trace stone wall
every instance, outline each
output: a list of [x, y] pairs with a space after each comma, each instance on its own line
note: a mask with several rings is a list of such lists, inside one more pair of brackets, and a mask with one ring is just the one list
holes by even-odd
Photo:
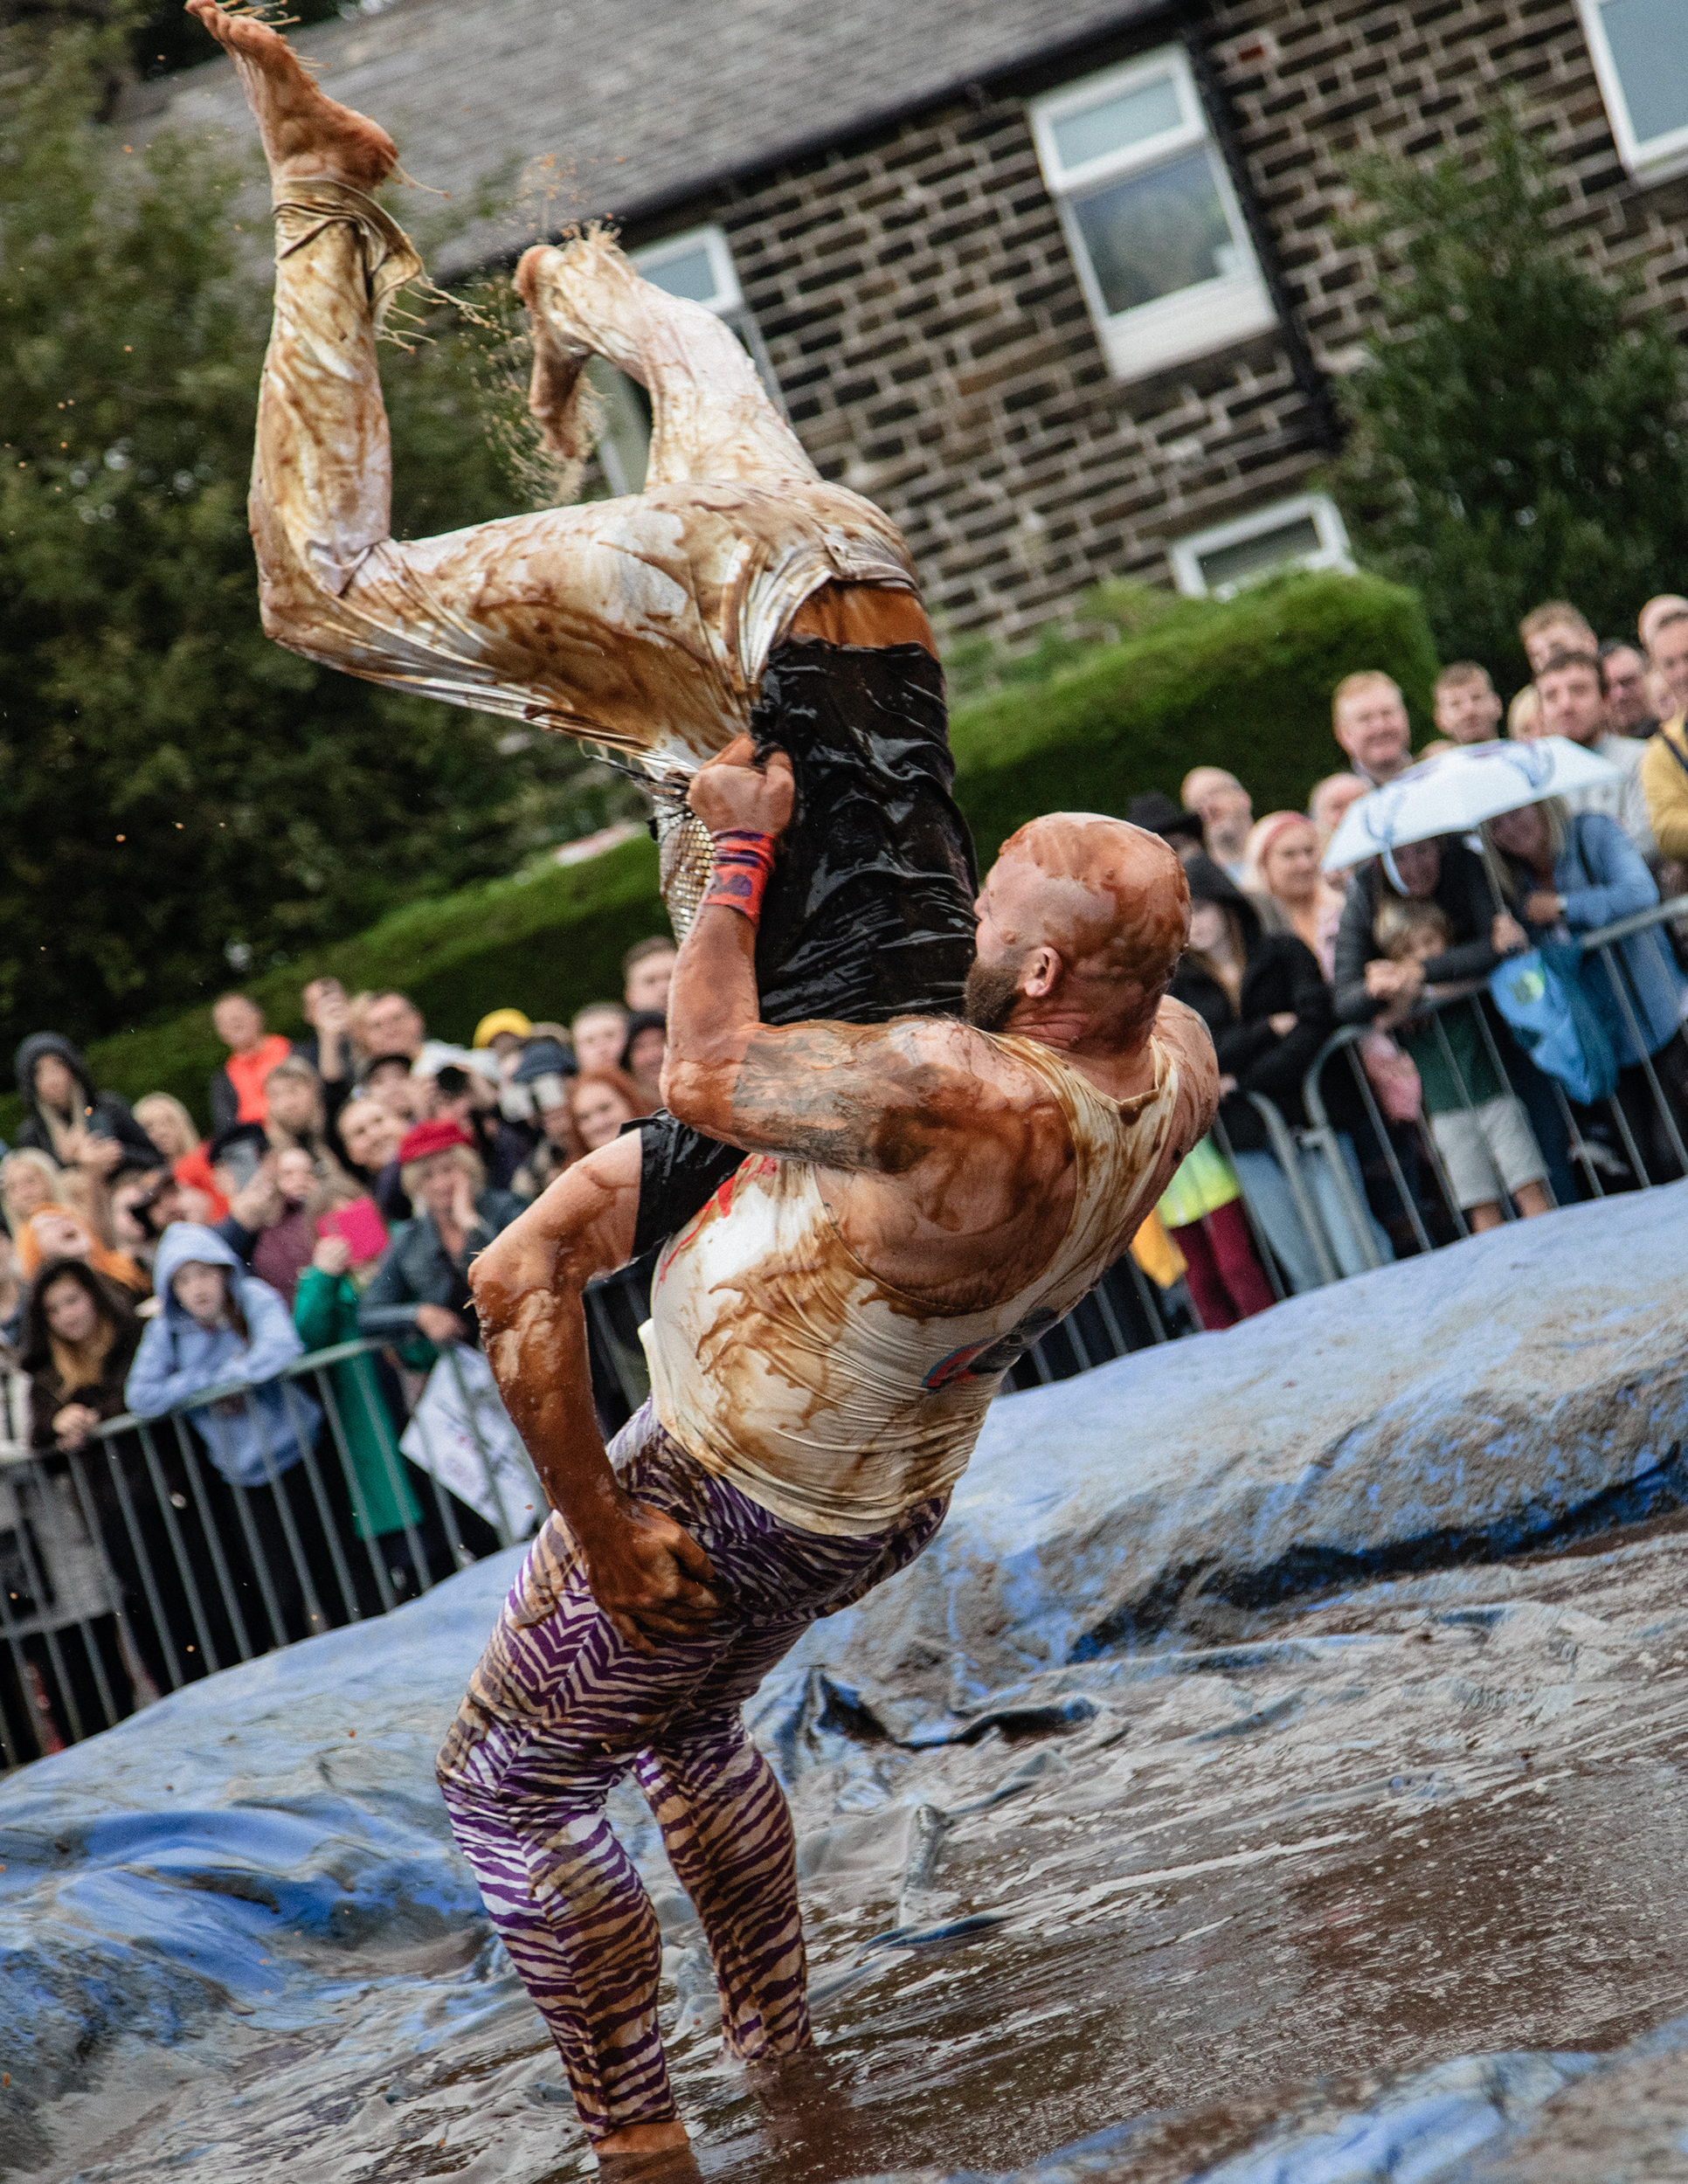
[[1081, 56], [1058, 78], [987, 89], [858, 144], [826, 153], [626, 236], [633, 245], [708, 218], [721, 222], [798, 432], [824, 472], [875, 497], [904, 526], [946, 635], [981, 630], [1020, 639], [1101, 577], [1167, 578], [1166, 542], [1301, 488], [1329, 447], [1329, 411], [1317, 375], [1347, 370], [1370, 321], [1373, 269], [1332, 235], [1345, 159], [1374, 146], [1434, 158], [1471, 136], [1505, 91], [1550, 121], [1567, 184], [1567, 222], [1602, 266], [1637, 269], [1652, 300], [1686, 308], [1688, 183], [1636, 190], [1621, 169], [1573, 0], [1218, 0], [1202, 14], [1213, 79], [1292, 320], [1291, 328], [1128, 384], [1110, 376], [1037, 162], [1024, 97], [1166, 39], [1166, 24]]

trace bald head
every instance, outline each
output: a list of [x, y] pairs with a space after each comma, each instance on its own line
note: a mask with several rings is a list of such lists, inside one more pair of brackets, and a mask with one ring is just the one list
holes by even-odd
[[1145, 1035], [1188, 935], [1188, 890], [1182, 863], [1162, 838], [1116, 819], [1088, 813], [1055, 813], [1031, 822], [1010, 838], [986, 878], [979, 901], [978, 962], [969, 985], [968, 1015], [985, 1029], [1019, 1028], [1022, 1014], [1087, 1019], [1097, 1035], [1122, 1046]]

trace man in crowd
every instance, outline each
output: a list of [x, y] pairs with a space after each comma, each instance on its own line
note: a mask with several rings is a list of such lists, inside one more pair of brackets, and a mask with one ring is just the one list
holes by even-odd
[[1251, 798], [1234, 774], [1214, 766], [1202, 765], [1186, 774], [1180, 790], [1183, 807], [1200, 815], [1207, 854], [1238, 885], [1245, 871], [1247, 843], [1253, 819]]
[[666, 1013], [669, 988], [677, 953], [674, 943], [658, 936], [639, 942], [627, 950], [623, 961], [625, 1006], [629, 1016], [647, 1013]]
[[407, 995], [391, 990], [375, 992], [363, 1006], [362, 1016], [363, 1042], [370, 1056], [403, 1055], [413, 1068], [427, 1041], [426, 1025], [422, 1014]]
[[[1352, 770], [1320, 779], [1310, 793], [1307, 809], [1318, 833], [1321, 857], [1350, 806], [1368, 792], [1370, 784]], [[1346, 884], [1345, 876], [1334, 875], [1336, 885]]]
[[247, 995], [236, 992], [224, 994], [212, 1005], [212, 1020], [217, 1034], [229, 1050], [227, 1060], [209, 1082], [209, 1102], [214, 1132], [224, 1130], [238, 1122], [263, 1123], [268, 1112], [264, 1084], [271, 1071], [292, 1054], [291, 1043], [279, 1033], [268, 1033], [264, 1012]]
[[1456, 744], [1473, 744], [1494, 739], [1498, 735], [1504, 708], [1487, 670], [1477, 662], [1462, 661], [1450, 664], [1440, 673], [1434, 687], [1434, 720], [1438, 735]]
[[628, 1012], [614, 1001], [588, 1004], [575, 1015], [571, 1023], [571, 1040], [579, 1071], [617, 1068], [625, 1044]]
[[1667, 695], [1670, 710], [1655, 734], [1641, 750], [1640, 778], [1660, 855], [1678, 864], [1688, 863], [1688, 733], [1685, 727], [1685, 713], [1688, 707], [1688, 600], [1650, 600], [1643, 612], [1650, 667]]
[[1534, 679], [1541, 706], [1541, 734], [1560, 736], [1595, 752], [1618, 770], [1620, 779], [1569, 793], [1565, 799], [1572, 812], [1601, 811], [1617, 822], [1645, 859], [1657, 854], [1639, 770], [1646, 745], [1610, 732], [1598, 660], [1592, 651], [1555, 653]]
[[305, 1037], [294, 1042], [294, 1051], [311, 1061], [327, 1086], [341, 1084], [353, 1075], [350, 1002], [339, 978], [325, 974], [309, 981], [301, 991], [301, 1011], [310, 1030]]
[[477, 1260], [472, 1275], [489, 1360], [554, 1506], [440, 1755], [440, 1785], [506, 1947], [550, 2024], [600, 2159], [651, 2157], [683, 2146], [656, 2022], [661, 1939], [648, 1900], [603, 1817], [607, 1791], [635, 1767], [715, 1954], [729, 2047], [768, 2060], [812, 2045], [791, 1821], [775, 1777], [744, 1729], [741, 1704], [807, 1626], [912, 1561], [936, 1532], [1003, 1373], [1118, 1254], [1215, 1108], [1218, 1075], [1205, 1030], [1163, 993], [1188, 930], [1183, 870], [1166, 843], [1121, 822], [1079, 813], [1037, 820], [1010, 840], [978, 900], [978, 958], [966, 983], [966, 1021], [905, 1018], [882, 1027], [761, 1022], [754, 964], [763, 889], [792, 809], [792, 770], [779, 752], [758, 771], [748, 737], [699, 773], [691, 798], [715, 844], [716, 870], [675, 975], [664, 1091], [675, 1115], [748, 1157], [663, 1256], [653, 1296], [653, 1404], [624, 1431], [612, 1470], [592, 1412], [582, 1289], [633, 1253], [641, 1165], [633, 1136], [590, 1153]]
[[1557, 600], [1545, 603], [1524, 616], [1518, 631], [1533, 677], [1538, 675], [1553, 656], [1565, 652], [1597, 654], [1598, 637], [1585, 617], [1567, 601]]
[[1353, 772], [1369, 787], [1380, 786], [1401, 775], [1412, 763], [1409, 719], [1399, 685], [1383, 671], [1371, 670], [1350, 674], [1337, 685], [1332, 696], [1333, 738], [1349, 758]]
[[1641, 648], [1623, 639], [1608, 639], [1600, 646], [1598, 653], [1609, 726], [1615, 734], [1644, 743], [1658, 726], [1650, 697], [1648, 663]]

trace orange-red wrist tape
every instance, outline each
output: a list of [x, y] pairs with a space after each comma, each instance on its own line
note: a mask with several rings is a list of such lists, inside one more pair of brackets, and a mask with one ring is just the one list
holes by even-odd
[[717, 905], [739, 911], [755, 926], [759, 921], [763, 898], [774, 860], [775, 839], [770, 834], [743, 829], [730, 829], [713, 834], [714, 860], [710, 883], [701, 907]]

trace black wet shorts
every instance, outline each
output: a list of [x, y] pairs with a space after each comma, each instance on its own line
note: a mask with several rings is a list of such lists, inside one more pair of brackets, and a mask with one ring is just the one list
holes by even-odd
[[[762, 1019], [775, 1026], [813, 1019], [874, 1024], [903, 1014], [957, 1014], [973, 954], [977, 879], [970, 834], [954, 802], [942, 668], [921, 644], [868, 649], [801, 637], [774, 648], [751, 724], [760, 755], [781, 748], [793, 762], [796, 807], [764, 897], [756, 959]], [[744, 1157], [660, 1112], [640, 1123], [643, 1157], [636, 1254], [682, 1227]]]

